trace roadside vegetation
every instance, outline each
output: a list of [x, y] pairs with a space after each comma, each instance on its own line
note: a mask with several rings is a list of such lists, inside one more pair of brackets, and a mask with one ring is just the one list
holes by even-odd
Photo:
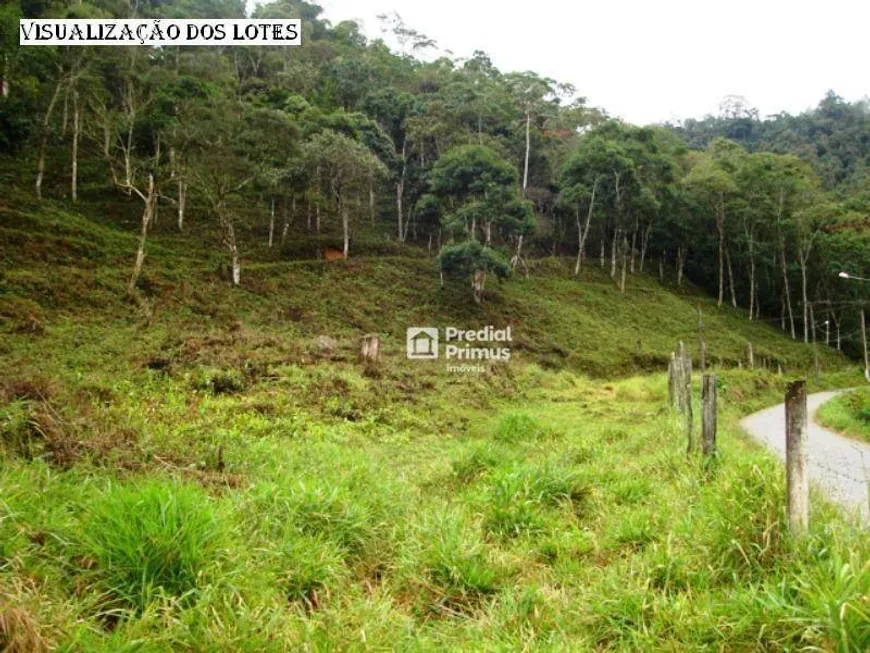
[[821, 406], [816, 414], [816, 420], [822, 425], [849, 436], [870, 442], [870, 391], [866, 388], [858, 388], [842, 394]]

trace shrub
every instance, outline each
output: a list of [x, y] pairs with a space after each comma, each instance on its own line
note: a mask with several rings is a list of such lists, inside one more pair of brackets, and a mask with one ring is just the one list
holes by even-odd
[[111, 487], [91, 508], [83, 524], [85, 554], [96, 563], [99, 585], [124, 605], [140, 612], [156, 596], [188, 597], [198, 587], [201, 573], [216, 561], [223, 539], [223, 530], [206, 498], [199, 489], [189, 485], [156, 481]]

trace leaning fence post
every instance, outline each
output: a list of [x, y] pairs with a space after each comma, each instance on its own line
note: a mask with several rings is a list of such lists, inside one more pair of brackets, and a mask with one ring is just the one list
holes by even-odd
[[797, 380], [788, 385], [785, 400], [786, 422], [786, 466], [789, 527], [793, 534], [800, 535], [807, 531], [809, 519], [809, 491], [806, 446], [807, 430], [807, 401], [805, 380]]
[[704, 374], [702, 378], [702, 452], [704, 457], [710, 457], [715, 456], [716, 452], [717, 418], [717, 398], [716, 375], [710, 374]]

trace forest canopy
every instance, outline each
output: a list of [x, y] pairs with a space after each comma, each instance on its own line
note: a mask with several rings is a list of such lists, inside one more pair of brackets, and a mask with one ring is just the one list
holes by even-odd
[[483, 51], [466, 58], [437, 55], [434, 41], [393, 15], [382, 20], [400, 47], [392, 51], [382, 39], [368, 39], [355, 22], [330, 23], [316, 3], [284, 0], [257, 5], [253, 17], [303, 19], [303, 45], [295, 48], [19, 48], [16, 38], [19, 17], [234, 18], [246, 16], [243, 0], [56, 1], [20, 0], [0, 6], [0, 150], [19, 159], [30, 176], [34, 197], [79, 200], [88, 195], [111, 191], [139, 204], [138, 251], [131, 254], [130, 294], [136, 291], [157, 213], [173, 213], [173, 228], [184, 234], [192, 222], [212, 233], [229, 260], [231, 284], [243, 284], [245, 251], [253, 238], [291, 257], [306, 238], [323, 235], [343, 257], [354, 256], [363, 241], [422, 248], [438, 257], [433, 272], [471, 282], [470, 298], [483, 302], [486, 274], [504, 278], [517, 269], [527, 273], [527, 257], [571, 256], [575, 276], [588, 264], [605, 267], [623, 292], [630, 275], [649, 270], [680, 285], [688, 278], [725, 302], [748, 309], [750, 319], [775, 321], [794, 338], [809, 341], [821, 326], [848, 347], [867, 291], [837, 274], [868, 275], [870, 207], [870, 106], [867, 101], [848, 102], [830, 91], [815, 108], [796, 115], [761, 116], [740, 97], [726, 98], [719, 114], [672, 125], [634, 126], [588, 105], [578, 88], [531, 72], [501, 72]]

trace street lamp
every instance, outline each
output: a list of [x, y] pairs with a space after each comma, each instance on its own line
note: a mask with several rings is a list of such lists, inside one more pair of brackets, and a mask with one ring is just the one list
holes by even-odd
[[853, 275], [844, 271], [840, 271], [838, 277], [843, 279], [870, 282], [870, 278], [861, 277], [859, 276]]

